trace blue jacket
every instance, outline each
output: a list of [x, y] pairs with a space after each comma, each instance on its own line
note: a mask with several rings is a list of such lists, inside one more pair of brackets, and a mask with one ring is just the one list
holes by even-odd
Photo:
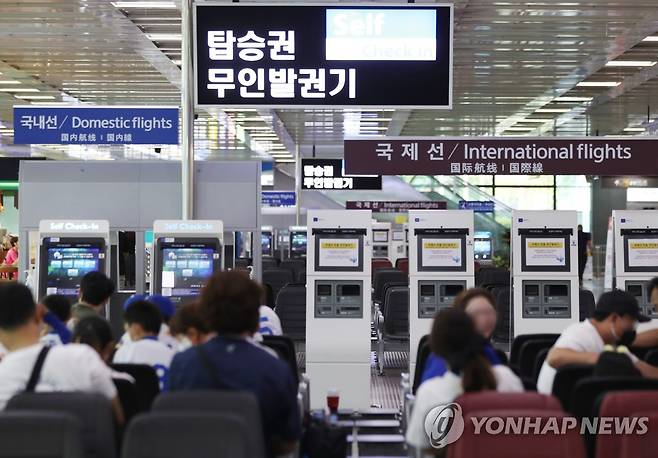
[[[431, 378], [444, 375], [447, 371], [447, 366], [444, 359], [431, 352], [427, 360], [421, 377], [421, 384]], [[503, 363], [491, 344], [486, 344], [483, 349], [485, 357], [493, 365], [499, 365]]]

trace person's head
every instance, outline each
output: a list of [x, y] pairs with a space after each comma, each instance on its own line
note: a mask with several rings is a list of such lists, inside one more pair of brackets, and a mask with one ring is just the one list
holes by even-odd
[[170, 329], [170, 333], [181, 343], [181, 347], [185, 348], [194, 345], [199, 345], [205, 342], [209, 332], [208, 326], [201, 313], [200, 306], [197, 302], [193, 302], [180, 306], [169, 322]]
[[464, 312], [455, 308], [448, 308], [439, 312], [434, 319], [429, 342], [432, 352], [443, 358], [452, 372], [461, 375], [464, 392], [471, 392], [495, 389], [497, 385], [491, 366], [483, 354], [484, 339], [476, 331], [471, 317]]
[[245, 273], [233, 270], [235, 271], [219, 272], [213, 275], [202, 290], [199, 303], [202, 315], [207, 319], [209, 329], [221, 335], [233, 334], [246, 336], [251, 335], [258, 330], [260, 301], [262, 288]]
[[110, 298], [114, 292], [114, 283], [106, 275], [101, 272], [96, 271], [92, 271], [82, 277], [80, 285], [80, 300], [85, 303], [93, 306], [100, 307], [104, 305]]
[[136, 302], [141, 300], [145, 300], [147, 296], [146, 294], [133, 294], [130, 296], [124, 301], [122, 306], [124, 311], [131, 305]]
[[38, 342], [40, 334], [42, 322], [41, 312], [37, 312], [37, 307], [31, 292], [29, 288], [23, 284], [12, 282], [8, 282], [0, 285], [0, 342], [10, 351], [30, 345]]
[[157, 307], [153, 304], [144, 300], [133, 302], [124, 312], [124, 326], [126, 331], [130, 336], [132, 341], [136, 341], [146, 337], [158, 336], [162, 322], [162, 317]]
[[161, 313], [162, 317], [164, 323], [168, 323], [169, 321], [176, 311], [176, 308], [170, 298], [157, 294], [153, 294], [146, 297], [145, 300], [155, 305]]
[[111, 327], [107, 320], [100, 316], [89, 316], [80, 320], [75, 326], [72, 339], [74, 343], [85, 344], [94, 348], [105, 362], [109, 363], [113, 354], [115, 343]]
[[583, 228], [582, 224], [578, 224], [577, 229], [580, 232], [584, 231], [583, 230]]
[[651, 319], [641, 314], [638, 303], [635, 297], [624, 291], [616, 289], [601, 295], [592, 316], [594, 324], [601, 337], [606, 344], [626, 345], [630, 345], [635, 338], [635, 329], [637, 322], [646, 322]]
[[10, 248], [14, 248], [16, 250], [20, 249], [19, 248], [19, 240], [17, 236], [10, 236], [9, 239], [9, 244]]
[[496, 303], [494, 298], [490, 292], [482, 288], [470, 288], [459, 294], [455, 299], [454, 306], [458, 309], [467, 313], [473, 320], [476, 331], [487, 340], [491, 338], [494, 332], [497, 322]]
[[649, 302], [658, 308], [658, 277], [653, 277], [655, 278], [651, 279], [648, 285], [649, 298]]
[[65, 323], [71, 318], [71, 303], [68, 297], [63, 295], [56, 294], [52, 294], [45, 297], [40, 302], [61, 321]]

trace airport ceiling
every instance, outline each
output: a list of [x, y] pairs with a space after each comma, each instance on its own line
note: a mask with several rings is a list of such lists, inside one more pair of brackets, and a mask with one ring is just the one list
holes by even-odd
[[[279, 162], [290, 162], [296, 142], [306, 151], [312, 144], [325, 151], [340, 151], [344, 137], [358, 135], [633, 135], [649, 135], [655, 133], [658, 109], [658, 0], [521, 1], [517, 0], [456, 0], [454, 43], [454, 105], [452, 110], [249, 110], [212, 113], [201, 111], [194, 127], [199, 159], [272, 157]], [[12, 106], [16, 104], [69, 103], [151, 105], [180, 105], [180, 0], [5, 0], [0, 3], [0, 155], [45, 154], [49, 156], [101, 159], [178, 158], [178, 147], [164, 147], [158, 152], [146, 146], [114, 147], [21, 147], [12, 145]]]

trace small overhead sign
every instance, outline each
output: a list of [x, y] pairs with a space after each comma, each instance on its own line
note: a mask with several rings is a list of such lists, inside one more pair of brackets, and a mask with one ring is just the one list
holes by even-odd
[[490, 213], [494, 212], [495, 206], [494, 201], [468, 201], [460, 200], [457, 207], [461, 210], [471, 210], [476, 213]]
[[267, 207], [291, 207], [296, 205], [296, 195], [294, 191], [262, 191], [262, 206]]
[[340, 159], [302, 159], [302, 189], [327, 190], [382, 190], [382, 177], [374, 175], [365, 176], [361, 175], [346, 175], [343, 171], [343, 161]]
[[443, 201], [346, 201], [346, 209], [351, 210], [360, 210], [365, 209], [377, 213], [401, 213], [406, 212], [409, 210], [443, 210], [447, 208], [447, 202]]

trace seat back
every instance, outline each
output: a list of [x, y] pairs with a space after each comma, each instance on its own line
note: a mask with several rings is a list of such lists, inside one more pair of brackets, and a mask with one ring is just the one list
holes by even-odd
[[536, 385], [542, 366], [545, 361], [550, 350], [550, 346], [549, 348], [544, 348], [540, 350], [537, 354], [535, 358], [534, 367], [532, 373], [532, 379]]
[[[586, 453], [578, 429], [568, 429], [565, 434], [533, 434], [531, 429], [530, 434], [488, 434], [486, 427], [483, 427], [479, 434], [475, 434], [475, 427], [473, 418], [480, 418], [493, 415], [503, 418], [511, 418], [528, 417], [528, 410], [496, 410], [495, 413], [491, 411], [475, 412], [466, 415], [464, 419], [464, 432], [460, 439], [448, 447], [447, 458], [471, 458], [476, 457], [499, 458], [586, 458]], [[555, 411], [534, 412], [531, 416], [539, 422], [539, 431], [557, 419], [558, 426], [562, 424], [565, 415]]]
[[290, 338], [284, 335], [283, 336], [263, 335], [263, 345], [267, 346], [275, 351], [281, 360], [285, 361], [290, 367], [296, 384], [299, 384], [299, 374], [297, 366], [296, 354], [295, 350], [294, 343]]
[[500, 268], [489, 268], [487, 269], [481, 269], [478, 276], [479, 286], [487, 289], [491, 289], [497, 286], [510, 286], [510, 273], [508, 270]]
[[85, 458], [115, 458], [115, 425], [110, 401], [101, 395], [94, 393], [61, 393], [25, 393], [19, 394], [10, 399], [6, 407], [7, 411], [51, 411], [70, 414], [78, 420], [81, 426], [81, 432], [84, 454]]
[[274, 269], [278, 268], [278, 264], [275, 258], [268, 256], [263, 256], [261, 262], [261, 269], [263, 270]]
[[511, 315], [511, 287], [506, 286], [492, 288], [491, 292], [496, 300], [497, 307], [497, 323], [494, 332], [494, 339], [501, 342], [509, 342], [511, 337], [510, 331], [512, 326]]
[[373, 296], [373, 300], [379, 302], [383, 302], [384, 298], [384, 288], [386, 284], [394, 282], [399, 283], [408, 283], [408, 275], [396, 269], [380, 269], [374, 273], [373, 289], [374, 287]]
[[419, 341], [415, 367], [413, 383], [412, 388], [412, 393], [416, 394], [417, 389], [420, 384], [421, 378], [428, 358], [429, 358], [431, 351], [429, 345], [429, 335], [424, 335]]
[[658, 366], [658, 349], [651, 349], [644, 357], [644, 361], [653, 366]]
[[285, 259], [287, 260], [282, 260], [279, 266], [280, 269], [284, 269], [290, 271], [293, 277], [291, 281], [295, 281], [298, 277], [300, 272], [306, 272], [306, 260], [302, 259]]
[[558, 337], [551, 337], [546, 339], [529, 339], [524, 342], [519, 352], [518, 371], [521, 376], [531, 378], [535, 367], [535, 363], [537, 355], [541, 350], [550, 349], [554, 344]]
[[294, 282], [294, 276], [292, 270], [284, 268], [278, 268], [276, 269], [270, 269], [262, 271], [262, 284], [271, 285], [273, 297], [276, 299], [280, 290], [286, 285]]
[[552, 339], [554, 343], [559, 336], [559, 334], [549, 333], [539, 333], [537, 334], [525, 334], [519, 335], [515, 337], [512, 343], [510, 354], [510, 366], [519, 368], [518, 367], [520, 363], [521, 349], [526, 342], [530, 340], [550, 340]]
[[557, 369], [553, 382], [552, 393], [560, 402], [564, 410], [567, 411], [568, 409], [572, 391], [578, 381], [585, 378], [589, 377], [593, 374], [594, 366], [592, 365], [568, 365]]
[[[650, 411], [658, 414], [658, 397], [653, 393], [649, 393], [642, 391], [635, 391], [623, 392], [613, 392], [605, 394], [602, 401], [599, 412], [599, 417], [630, 418], [639, 417], [638, 412], [645, 412]], [[597, 436], [596, 447], [596, 458], [617, 458], [621, 456], [622, 443], [622, 439], [621, 435], [607, 434], [601, 434]]]
[[392, 269], [393, 267], [392, 263], [391, 262], [388, 258], [372, 258], [371, 263], [371, 273], [374, 280], [374, 275], [378, 270], [383, 269]]
[[383, 291], [383, 295], [382, 295], [384, 299], [379, 306], [383, 316], [385, 313], [386, 301], [386, 297], [389, 290], [394, 287], [408, 287], [408, 282], [404, 281], [406, 282], [390, 282], [385, 284], [384, 287]]
[[594, 408], [598, 397], [606, 393], [617, 391], [655, 391], [650, 394], [654, 396], [658, 395], [658, 380], [648, 379], [639, 377], [615, 376], [605, 377], [587, 377], [577, 382], [570, 397], [569, 411], [579, 418], [593, 417], [597, 415]]
[[61, 412], [35, 411], [25, 412], [14, 411], [0, 413], [0, 458], [45, 458], [83, 458], [83, 450], [80, 421], [73, 415]]
[[237, 413], [181, 412], [160, 412], [151, 414], [143, 414], [135, 418], [128, 428], [124, 442], [122, 458], [177, 458], [184, 457], [207, 458], [248, 458], [265, 456], [251, 454], [250, 431], [251, 427]]
[[384, 302], [384, 336], [390, 338], [399, 338], [397, 339], [409, 338], [409, 288], [406, 286], [397, 286], [388, 288], [386, 294]]
[[296, 281], [297, 279], [297, 283], [306, 284], [307, 273], [306, 270], [304, 270], [299, 272]]
[[275, 310], [281, 322], [283, 333], [294, 341], [304, 341], [306, 337], [306, 287], [303, 285], [288, 285], [283, 287], [276, 298], [276, 303]]
[[112, 364], [111, 367], [118, 372], [123, 372], [128, 374], [135, 379], [135, 386], [139, 403], [137, 411], [142, 412], [150, 410], [153, 401], [160, 392], [160, 381], [154, 368], [148, 365], [142, 364]]
[[408, 274], [409, 268], [409, 259], [407, 258], [398, 258], [395, 264], [395, 268], [399, 270]]
[[559, 402], [555, 397], [534, 392], [514, 393], [504, 393], [493, 391], [486, 391], [482, 392], [478, 392], [462, 394], [455, 402], [461, 406], [463, 415], [467, 415], [473, 412], [511, 409], [516, 410], [549, 411], [563, 412]]
[[[651, 458], [655, 457], [658, 446], [658, 435], [654, 433], [645, 435], [629, 434], [621, 436], [621, 449], [620, 458]], [[648, 420], [647, 425], [648, 431], [658, 431], [658, 412], [638, 412], [637, 417], [647, 417]]]
[[133, 382], [123, 379], [112, 379], [116, 387], [119, 400], [121, 404], [126, 422], [127, 422], [136, 415], [141, 412], [136, 386]]
[[583, 321], [592, 317], [596, 307], [594, 294], [589, 290], [583, 289], [579, 289], [579, 320]]

